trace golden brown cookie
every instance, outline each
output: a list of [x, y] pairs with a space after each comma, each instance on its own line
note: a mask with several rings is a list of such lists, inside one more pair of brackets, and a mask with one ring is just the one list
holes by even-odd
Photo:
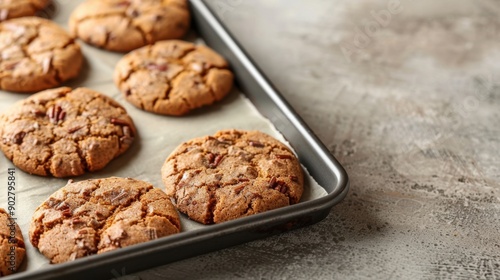
[[6, 21], [0, 23], [0, 89], [18, 92], [33, 92], [55, 87], [67, 80], [76, 77], [79, 73], [83, 58], [79, 45], [60, 27], [51, 21], [36, 17], [25, 17]]
[[291, 150], [279, 141], [268, 135], [258, 131], [225, 130], [217, 132], [214, 136], [207, 136], [193, 139], [182, 144], [176, 148], [166, 160], [162, 168], [161, 172], [167, 195], [173, 198], [174, 203], [180, 212], [187, 214], [190, 219], [206, 224], [218, 223], [293, 204], [299, 201], [303, 192], [303, 176], [300, 163]]
[[227, 61], [208, 47], [178, 40], [169, 40], [159, 42], [133, 51], [123, 57], [116, 65], [114, 75], [114, 82], [130, 103], [144, 110], [165, 115], [183, 115], [196, 108], [211, 104], [216, 101], [220, 100], [228, 94], [233, 85], [233, 74], [228, 69]]
[[0, 147], [4, 153], [16, 166], [29, 173], [44, 176], [64, 177], [81, 175], [88, 171], [95, 171], [104, 168], [110, 161], [124, 152], [130, 147], [136, 134], [136, 130], [133, 122], [123, 107], [111, 98], [87, 88], [72, 89], [67, 87], [63, 87], [40, 92], [20, 101], [4, 114], [0, 116]]
[[171, 39], [175, 39], [183, 37], [189, 28], [190, 16], [186, 0], [90, 0], [83, 3], [75, 9], [70, 18], [69, 23], [70, 32], [84, 41], [95, 46], [113, 51], [126, 52], [160, 40]]
[[25, 256], [25, 246], [23, 237], [21, 231], [14, 218], [11, 217], [4, 209], [0, 208], [0, 252], [1, 256], [0, 269], [0, 276], [5, 276], [16, 272], [20, 265], [23, 261]]
[[49, 4], [50, 0], [0, 0], [0, 21], [3, 21], [9, 19], [29, 16], [33, 16], [39, 11], [45, 8]]
[[53, 194], [35, 210], [30, 227], [29, 236], [31, 243], [35, 247], [53, 263], [61, 263], [97, 253], [101, 253], [152, 240], [179, 232], [181, 227], [179, 216], [171, 202], [164, 192], [143, 181], [127, 178], [110, 177], [112, 178], [86, 180], [78, 182], [70, 182]]

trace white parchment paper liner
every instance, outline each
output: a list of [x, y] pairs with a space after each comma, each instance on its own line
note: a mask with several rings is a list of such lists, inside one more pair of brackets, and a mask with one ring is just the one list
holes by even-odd
[[[74, 178], [74, 181], [115, 176], [122, 177], [131, 177], [149, 182], [158, 188], [163, 188], [160, 171], [162, 164], [173, 149], [183, 142], [192, 138], [212, 134], [221, 129], [234, 129], [259, 130], [269, 134], [288, 144], [283, 137], [268, 120], [263, 117], [243, 94], [235, 88], [223, 101], [184, 117], [169, 117], [145, 112], [127, 103], [113, 83], [112, 78], [115, 64], [124, 55], [91, 47], [80, 41], [85, 60], [85, 64], [80, 77], [64, 85], [74, 87], [87, 87], [112, 97], [125, 107], [133, 119], [138, 130], [138, 135], [132, 147], [121, 156], [113, 161], [101, 171]], [[49, 265], [49, 261], [32, 246], [28, 237], [29, 226], [34, 210], [54, 192], [65, 185], [69, 179], [47, 178], [28, 174], [16, 168], [15, 217], [23, 233], [27, 249], [27, 256], [19, 271], [33, 270]], [[82, 0], [60, 0], [55, 2], [56, 13], [51, 18], [66, 29], [70, 13]], [[0, 207], [7, 208], [7, 169], [15, 166], [1, 153], [0, 158], [0, 181], [4, 186], [0, 192]], [[328, 194], [306, 171], [305, 191], [301, 201], [313, 200]], [[16, 102], [30, 95], [0, 91], [0, 113], [4, 112]], [[195, 230], [205, 226], [189, 220], [181, 215], [183, 231]], [[189, 40], [201, 44], [202, 40], [191, 34]]]

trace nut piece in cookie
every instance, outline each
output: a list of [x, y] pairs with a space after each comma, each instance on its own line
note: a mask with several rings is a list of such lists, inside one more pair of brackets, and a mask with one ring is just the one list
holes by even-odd
[[4, 21], [9, 19], [29, 16], [33, 16], [39, 11], [45, 8], [50, 2], [50, 0], [2, 0], [0, 3], [0, 21]]
[[112, 51], [125, 52], [165, 39], [177, 39], [183, 37], [189, 29], [190, 17], [187, 0], [149, 0], [145, 1], [137, 0], [92, 0], [81, 3], [72, 13], [69, 20], [69, 30], [75, 36], [92, 45]]
[[281, 142], [270, 136], [258, 131], [224, 130], [213, 135], [193, 139], [181, 144], [167, 158], [161, 170], [162, 178], [167, 193], [173, 200], [179, 211], [186, 214], [189, 218], [204, 224], [219, 223], [289, 205], [298, 203], [303, 193], [303, 175], [300, 163], [292, 151]]
[[104, 168], [109, 162], [126, 151], [133, 144], [136, 129], [132, 120], [123, 107], [110, 97], [92, 90], [85, 88], [72, 89], [67, 87], [63, 87], [40, 92], [18, 102], [9, 110], [0, 116], [0, 148], [8, 158], [21, 169], [29, 173], [44, 176], [64, 177], [77, 176]]
[[65, 186], [54, 193], [34, 211], [29, 232], [30, 243], [54, 263], [62, 263], [89, 255], [102, 253], [159, 238], [180, 232], [181, 228], [179, 216], [167, 195], [159, 189], [146, 182], [130, 178], [111, 177], [102, 179], [94, 179], [77, 182], [70, 182]]
[[128, 102], [143, 110], [159, 114], [179, 116], [184, 115], [195, 109], [211, 104], [224, 98], [230, 91], [233, 85], [233, 76], [225, 59], [209, 48], [202, 45], [195, 45], [189, 42], [177, 40], [167, 40], [158, 42], [133, 51], [124, 56], [116, 65], [114, 75], [114, 81]]
[[24, 240], [21, 231], [19, 227], [15, 221], [4, 209], [0, 208], [0, 252], [1, 256], [0, 269], [0, 276], [4, 276], [9, 275], [17, 271], [24, 259], [26, 254]]
[[0, 22], [0, 89], [16, 92], [34, 92], [59, 86], [63, 82], [77, 76], [81, 69], [83, 58], [80, 47], [66, 31], [51, 21], [36, 17], [24, 17]]

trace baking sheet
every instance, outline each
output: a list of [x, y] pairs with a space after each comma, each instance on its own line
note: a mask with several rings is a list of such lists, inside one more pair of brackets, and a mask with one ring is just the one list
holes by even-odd
[[[131, 177], [152, 183], [155, 187], [163, 188], [160, 171], [162, 164], [171, 151], [182, 142], [195, 137], [212, 134], [221, 129], [256, 129], [272, 135], [286, 143], [284, 139], [269, 120], [265, 119], [242, 93], [235, 89], [222, 101], [184, 117], [171, 117], [149, 113], [141, 110], [127, 103], [112, 81], [114, 66], [123, 54], [109, 52], [89, 46], [79, 41], [86, 61], [79, 78], [64, 84], [73, 87], [88, 87], [112, 97], [124, 106], [133, 119], [138, 130], [138, 134], [131, 148], [100, 171], [74, 178], [76, 181], [94, 178], [103, 178], [112, 176]], [[49, 195], [65, 185], [68, 179], [48, 178], [28, 174], [15, 167], [16, 187], [15, 217], [23, 233], [27, 249], [27, 257], [19, 271], [32, 271], [50, 265], [47, 259], [32, 247], [28, 239], [28, 231], [32, 213]], [[66, 29], [70, 12], [83, 0], [54, 0], [55, 11], [50, 18]], [[312, 176], [306, 175], [305, 189], [302, 201], [313, 200], [327, 195], [326, 191], [313, 180]], [[0, 91], [0, 113], [4, 112], [16, 102], [29, 96], [28, 94], [23, 94]], [[0, 183], [7, 185], [7, 170], [15, 166], [1, 153], [0, 158]], [[189, 220], [181, 215], [182, 231], [189, 231], [211, 226], [205, 226]], [[0, 207], [7, 208], [7, 187], [0, 191]], [[204, 42], [193, 31], [184, 39], [201, 44]]]

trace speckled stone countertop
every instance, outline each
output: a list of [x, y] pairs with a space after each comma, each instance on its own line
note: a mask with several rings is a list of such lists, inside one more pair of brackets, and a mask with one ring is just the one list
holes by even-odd
[[288, 0], [211, 0], [212, 4], [237, 38], [270, 79], [346, 169], [351, 179], [351, 191], [343, 202], [336, 206], [325, 220], [309, 227], [137, 273], [125, 278], [140, 279], [380, 279], [500, 279], [500, 62], [500, 2], [492, 0], [424, 0], [418, 1], [400, 0], [314, 0], [310, 1]]

